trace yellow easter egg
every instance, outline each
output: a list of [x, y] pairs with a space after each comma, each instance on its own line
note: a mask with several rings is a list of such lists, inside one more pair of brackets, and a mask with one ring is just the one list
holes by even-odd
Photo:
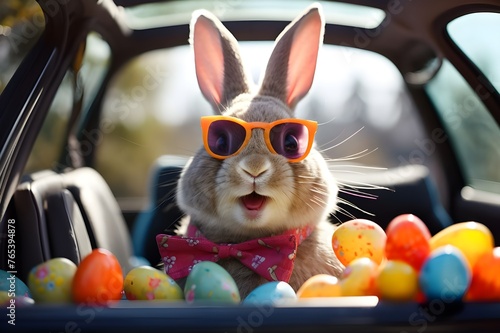
[[341, 288], [339, 282], [337, 278], [331, 275], [325, 274], [318, 274], [310, 278], [301, 286], [297, 292], [297, 297], [300, 298], [325, 297], [336, 297], [341, 296]]
[[379, 265], [385, 257], [384, 250], [386, 239], [386, 235], [383, 229], [377, 224], [369, 220], [359, 219], [355, 219], [344, 223], [337, 227], [332, 237], [332, 247], [337, 257], [341, 262], [345, 266], [349, 265], [354, 259], [365, 257], [369, 258]]
[[462, 222], [450, 226], [442, 230], [430, 239], [430, 246], [432, 251], [440, 247], [446, 245], [452, 245], [459, 249], [463, 253], [467, 260], [471, 269], [474, 267], [476, 262], [483, 254], [492, 252], [494, 245], [494, 240], [491, 231], [483, 224], [476, 222]]
[[34, 267], [31, 270], [28, 277], [28, 286], [35, 301], [43, 303], [67, 303], [72, 302], [72, 296], [71, 291], [73, 280], [77, 267], [73, 262], [66, 258], [53, 258]]
[[5, 304], [6, 306], [10, 301], [11, 297], [12, 298], [7, 291], [0, 290], [0, 305], [4, 306], [3, 305]]
[[378, 266], [374, 261], [369, 258], [357, 258], [352, 261], [345, 269], [341, 275], [339, 284], [341, 288], [342, 296], [367, 296], [376, 295], [376, 286], [375, 282]]
[[377, 288], [379, 295], [382, 299], [403, 301], [408, 300], [415, 300], [418, 290], [418, 274], [412, 266], [405, 262], [397, 260], [387, 260], [384, 264], [380, 266], [376, 281]]
[[178, 284], [170, 277], [162, 271], [149, 266], [141, 266], [133, 269], [126, 275], [124, 282], [124, 288], [125, 294], [128, 300], [183, 300], [184, 298], [182, 290]]

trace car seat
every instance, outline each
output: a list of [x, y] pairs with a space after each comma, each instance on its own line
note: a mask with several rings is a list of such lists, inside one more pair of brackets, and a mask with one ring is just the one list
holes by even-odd
[[63, 173], [57, 173], [47, 170], [27, 175], [23, 177], [10, 203], [8, 212], [9, 218], [15, 218], [16, 224], [16, 259], [23, 265], [18, 265], [18, 277], [25, 281], [32, 267], [51, 258], [60, 257], [65, 257], [77, 264], [95, 248], [105, 248], [112, 252], [117, 258], [125, 274], [133, 267], [134, 261], [131, 239], [119, 207], [110, 189], [100, 174], [93, 169], [85, 167], [76, 169]]

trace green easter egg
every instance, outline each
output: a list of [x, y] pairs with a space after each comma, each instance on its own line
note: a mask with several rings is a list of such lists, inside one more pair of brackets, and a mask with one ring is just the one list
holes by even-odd
[[239, 303], [241, 300], [238, 288], [234, 280], [226, 270], [216, 263], [208, 261], [205, 261], [195, 264], [187, 278], [184, 290], [185, 300], [190, 303], [197, 301], [210, 301], [232, 303]]

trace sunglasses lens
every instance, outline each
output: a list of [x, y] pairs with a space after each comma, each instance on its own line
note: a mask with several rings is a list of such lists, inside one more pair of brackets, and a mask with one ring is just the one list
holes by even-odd
[[279, 154], [289, 159], [294, 159], [302, 157], [307, 151], [309, 135], [307, 127], [301, 124], [295, 123], [283, 123], [273, 127], [270, 132], [270, 141], [275, 151]]
[[238, 151], [245, 139], [246, 135], [246, 130], [240, 125], [234, 122], [225, 120], [218, 120], [211, 123], [208, 130], [208, 145], [211, 151], [216, 154], [222, 156], [228, 156], [233, 154]]

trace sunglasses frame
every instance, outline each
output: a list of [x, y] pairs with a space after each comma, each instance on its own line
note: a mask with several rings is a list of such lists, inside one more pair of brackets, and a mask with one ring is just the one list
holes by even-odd
[[[213, 116], [204, 116], [200, 118], [204, 145], [205, 149], [212, 157], [222, 160], [239, 154], [246, 146], [250, 140], [253, 129], [264, 129], [264, 137], [267, 147], [272, 153], [280, 155], [276, 152], [271, 143], [270, 134], [272, 128], [280, 124], [287, 123], [292, 123], [304, 125], [308, 130], [308, 145], [303, 155], [298, 158], [290, 159], [284, 156], [288, 161], [293, 163], [301, 161], [307, 157], [311, 150], [318, 125], [316, 121], [302, 119], [292, 118], [281, 119], [270, 123], [262, 122], [247, 122], [235, 117], [217, 115]], [[208, 136], [210, 125], [216, 121], [229, 121], [237, 124], [241, 126], [245, 129], [246, 134], [243, 142], [236, 152], [227, 156], [214, 153], [210, 148], [208, 142]]]

